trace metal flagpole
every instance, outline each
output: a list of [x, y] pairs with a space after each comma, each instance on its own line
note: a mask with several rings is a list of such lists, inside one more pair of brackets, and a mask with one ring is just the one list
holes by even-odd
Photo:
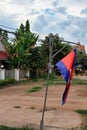
[[[49, 75], [49, 69], [48, 71], [48, 75], [46, 87], [45, 95], [44, 106], [43, 107], [42, 118], [40, 122], [40, 130], [43, 130], [44, 118], [44, 113], [46, 109], [46, 103], [48, 90], [48, 85], [49, 77], [50, 73]], [[48, 66], [49, 66], [49, 65], [48, 64]]]
[[[45, 96], [43, 109], [42, 116], [40, 123], [40, 130], [43, 130], [44, 120], [44, 115], [46, 108], [46, 103], [48, 90], [48, 84], [50, 76], [50, 75], [52, 72], [52, 59], [59, 53], [67, 46], [67, 44], [64, 46], [52, 56], [53, 48], [53, 37], [50, 37], [50, 41], [49, 52], [49, 57], [48, 70], [48, 74], [46, 87]], [[68, 44], [72, 43], [73, 44], [78, 44], [76, 43], [67, 41], [63, 41], [63, 42], [67, 42]], [[51, 34], [51, 36], [52, 36], [52, 35]]]
[[43, 109], [42, 116], [42, 118], [40, 122], [40, 130], [43, 130], [44, 119], [44, 115], [46, 108], [46, 103], [48, 90], [48, 84], [50, 76], [50, 75], [52, 72], [52, 58], [53, 44], [53, 37], [50, 33], [50, 37], [49, 41], [50, 39], [49, 52], [49, 57], [48, 70], [48, 74], [46, 87], [45, 96]]

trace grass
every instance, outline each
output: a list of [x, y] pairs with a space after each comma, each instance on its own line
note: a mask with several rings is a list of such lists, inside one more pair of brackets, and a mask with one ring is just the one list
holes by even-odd
[[29, 126], [24, 126], [23, 128], [19, 128], [11, 127], [4, 126], [0, 126], [0, 130], [35, 130], [32, 128], [27, 127]]
[[[58, 77], [51, 79], [49, 81], [49, 85], [53, 85], [66, 84], [64, 79], [61, 77], [56, 78]], [[77, 85], [78, 84], [83, 85], [87, 85], [87, 80], [85, 80], [77, 78], [73, 78], [72, 83], [72, 84]]]
[[40, 91], [42, 88], [41, 86], [36, 86], [32, 88], [26, 91], [29, 93]]
[[75, 78], [73, 78], [72, 83], [73, 84], [78, 84], [87, 85], [87, 80]]
[[75, 111], [80, 114], [85, 115], [87, 116], [87, 110], [82, 110], [80, 109]]
[[[7, 79], [5, 80], [0, 80], [0, 88], [9, 87], [6, 85], [8, 85], [12, 84], [10, 85], [15, 84], [21, 84], [25, 85], [31, 83], [32, 82], [36, 82], [32, 80], [28, 80], [16, 81], [13, 79]], [[49, 81], [49, 85], [53, 85], [66, 84], [66, 83], [63, 77], [61, 76], [56, 76], [52, 75], [54, 76], [51, 75]], [[78, 78], [74, 78], [73, 76], [72, 84], [75, 84], [73, 85], [78, 84], [83, 85], [87, 85], [87, 80], [80, 79]], [[41, 87], [39, 86], [35, 86], [37, 87], [33, 87], [33, 89], [37, 89], [34, 91], [37, 91], [38, 88], [40, 90]], [[40, 79], [37, 79], [37, 82], [41, 80], [42, 81], [44, 80]], [[45, 81], [48, 79], [46, 78], [44, 81]], [[47, 84], [42, 84], [45, 85]], [[32, 89], [31, 91], [33, 91]]]
[[65, 84], [65, 80], [61, 78], [56, 78], [54, 79], [50, 79], [49, 81], [49, 85], [56, 85], [61, 84]]
[[81, 109], [75, 111], [80, 114], [81, 114], [81, 115], [83, 119], [82, 125], [81, 126], [81, 130], [87, 130], [87, 110], [79, 110]]

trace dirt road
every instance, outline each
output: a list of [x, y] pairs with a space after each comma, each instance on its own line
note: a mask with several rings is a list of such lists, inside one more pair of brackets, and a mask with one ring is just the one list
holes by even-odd
[[[40, 123], [41, 118], [45, 92], [45, 87], [43, 87], [43, 82], [32, 82], [26, 85], [19, 85], [6, 88], [2, 89], [0, 89], [0, 125], [15, 126], [19, 127], [22, 126], [26, 125], [33, 124], [39, 125]], [[71, 128], [78, 127], [81, 125], [82, 119], [80, 115], [75, 112], [74, 111], [74, 110], [81, 109], [87, 109], [87, 88], [86, 86], [78, 85], [72, 85], [70, 90], [66, 104], [63, 107], [61, 104], [62, 95], [65, 88], [65, 86], [63, 85], [54, 85], [56, 86], [51, 86], [49, 87], [46, 110], [44, 120], [44, 126], [60, 127], [65, 128]], [[38, 92], [30, 93], [26, 93], [28, 92], [26, 91], [35, 86], [42, 86], [43, 88]]]

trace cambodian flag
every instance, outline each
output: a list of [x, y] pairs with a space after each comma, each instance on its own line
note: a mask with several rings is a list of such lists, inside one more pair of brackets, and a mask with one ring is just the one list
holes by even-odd
[[66, 86], [65, 90], [63, 94], [62, 101], [62, 105], [65, 104], [67, 97], [70, 87], [71, 81], [72, 79], [75, 66], [76, 58], [76, 49], [75, 49], [72, 51], [61, 60], [62, 61], [57, 62], [56, 66], [57, 66], [60, 71], [60, 72], [63, 76], [66, 81]]

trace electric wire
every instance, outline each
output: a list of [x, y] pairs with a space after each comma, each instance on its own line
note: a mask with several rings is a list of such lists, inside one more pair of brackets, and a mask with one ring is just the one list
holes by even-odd
[[16, 32], [17, 29], [7, 26], [3, 25], [0, 25], [2, 27], [7, 28], [13, 30], [15, 30]]
[[[14, 35], [16, 36], [17, 35], [26, 36], [30, 36], [26, 34], [17, 34], [16, 32], [10, 31], [9, 31], [5, 29], [0, 28], [0, 30]], [[18, 30], [4, 25], [0, 25], [2, 27], [10, 29], [17, 31]], [[62, 42], [68, 43], [71, 44], [69, 43], [74, 44], [78, 44], [75, 42], [70, 41], [62, 40]], [[36, 34], [41, 36], [42, 35], [42, 36], [46, 36], [50, 34], [41, 34], [38, 33]], [[35, 34], [34, 32], [33, 34]]]

